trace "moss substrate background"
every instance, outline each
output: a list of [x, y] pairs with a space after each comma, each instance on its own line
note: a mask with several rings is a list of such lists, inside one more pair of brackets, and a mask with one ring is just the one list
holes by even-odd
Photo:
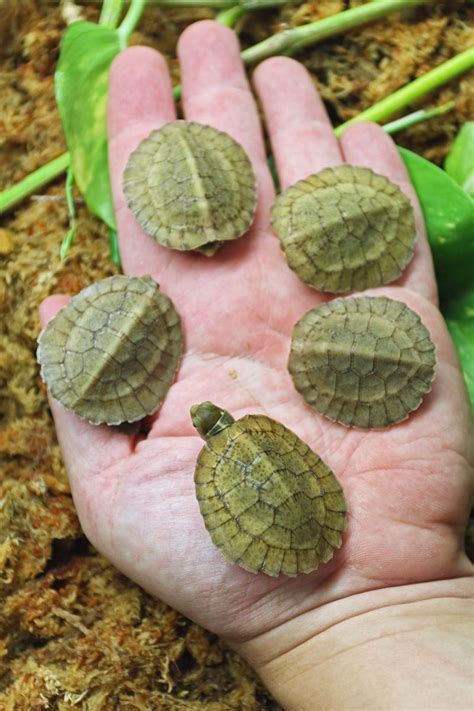
[[[94, 281], [118, 271], [109, 258], [106, 228], [90, 215], [77, 194], [79, 230], [66, 263], [59, 260], [59, 246], [69, 226], [62, 178], [3, 218], [0, 227], [0, 307], [3, 325], [0, 345], [0, 709], [34, 711], [38, 709], [265, 709], [278, 707], [242, 660], [219, 644], [218, 640], [161, 602], [152, 599], [103, 559], [84, 538], [77, 520], [35, 357], [39, 303], [49, 294], [63, 292], [73, 294]], [[470, 0], [453, 0], [393, 16], [342, 37], [327, 42], [298, 55], [311, 72], [335, 123], [345, 120], [472, 44], [474, 11]], [[0, 0], [0, 189], [5, 188], [63, 152], [65, 147], [53, 93], [53, 75], [65, 22], [58, 5], [32, 0]], [[397, 142], [440, 164], [461, 124], [473, 116], [473, 74], [452, 82], [424, 104], [435, 105], [454, 99], [456, 106], [451, 113], [398, 135]], [[237, 28], [244, 48], [281, 29], [327, 16], [362, 2], [337, 0], [322, 0], [249, 15]], [[131, 43], [152, 45], [166, 55], [175, 81], [180, 79], [174, 48], [180, 32], [194, 20], [213, 16], [207, 11], [148, 7]], [[98, 21], [98, 5], [76, 2], [84, 19]]]

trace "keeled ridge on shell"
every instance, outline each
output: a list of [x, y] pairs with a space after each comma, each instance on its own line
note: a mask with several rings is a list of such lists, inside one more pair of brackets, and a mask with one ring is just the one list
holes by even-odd
[[294, 433], [281, 424], [264, 415], [247, 415], [209, 438], [199, 455], [195, 473], [196, 494], [205, 524], [213, 542], [221, 551], [227, 560], [253, 573], [262, 572], [271, 576], [285, 575], [292, 576], [313, 571], [332, 558], [335, 550], [341, 546], [345, 520], [346, 505], [341, 486], [333, 473], [317, 454]]
[[364, 297], [338, 298], [307, 312], [294, 327], [288, 368], [296, 388], [308, 403], [320, 413], [339, 423], [364, 429], [381, 428], [403, 421], [409, 413], [419, 407], [425, 395], [430, 391], [434, 375], [435, 349], [429, 333], [418, 315], [402, 302], [384, 297]]
[[416, 234], [414, 212], [408, 197], [391, 181], [367, 168], [345, 165], [327, 168], [293, 185], [279, 195], [271, 211], [272, 228], [279, 238], [289, 265], [305, 283], [321, 291], [336, 293], [359, 291], [389, 283], [398, 278], [413, 256]]
[[180, 319], [170, 299], [160, 292], [157, 284], [148, 276], [135, 278], [118, 275], [96, 282], [80, 292], [50, 321], [40, 337], [37, 355], [41, 368], [41, 375], [53, 397], [80, 416], [94, 424], [105, 423], [112, 425], [136, 421], [157, 410], [173, 381], [182, 351], [182, 339]]
[[198, 250], [211, 256], [223, 242], [238, 238], [248, 230], [253, 220], [256, 207], [256, 181], [250, 161], [241, 145], [227, 134], [209, 126], [178, 120], [167, 124], [144, 139], [130, 156], [123, 176], [123, 188], [128, 205], [145, 232], [163, 246], [178, 250]]

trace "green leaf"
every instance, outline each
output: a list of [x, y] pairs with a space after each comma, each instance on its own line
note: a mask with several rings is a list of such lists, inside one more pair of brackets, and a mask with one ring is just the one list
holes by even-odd
[[472, 407], [474, 412], [474, 290], [470, 290], [459, 298], [451, 301], [445, 306], [444, 313], [448, 328], [458, 353], [467, 387]]
[[116, 230], [108, 168], [106, 118], [108, 75], [111, 62], [123, 48], [117, 30], [87, 22], [77, 22], [69, 26], [64, 36], [55, 79], [55, 91], [67, 144], [71, 155], [71, 162], [76, 181], [89, 209], [111, 228]]
[[464, 123], [458, 134], [445, 161], [444, 167], [446, 171], [455, 182], [466, 192], [472, 197], [474, 197], [474, 121]]
[[406, 149], [399, 149], [417, 193], [424, 216], [429, 240], [433, 255], [442, 304], [448, 301], [452, 296], [472, 286], [474, 257], [474, 202], [444, 171], [425, 159]]

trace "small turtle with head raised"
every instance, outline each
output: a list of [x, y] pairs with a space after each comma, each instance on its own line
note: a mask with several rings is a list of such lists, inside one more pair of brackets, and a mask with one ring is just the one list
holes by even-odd
[[207, 401], [191, 408], [192, 423], [206, 442], [198, 457], [195, 473], [196, 494], [204, 521], [213, 542], [228, 560], [253, 573], [263, 572], [271, 576], [285, 575], [291, 576], [312, 571], [332, 558], [335, 550], [341, 546], [344, 527], [346, 506], [341, 487], [334, 474], [315, 452], [294, 433], [278, 422], [263, 415], [247, 415], [236, 421], [228, 412]]

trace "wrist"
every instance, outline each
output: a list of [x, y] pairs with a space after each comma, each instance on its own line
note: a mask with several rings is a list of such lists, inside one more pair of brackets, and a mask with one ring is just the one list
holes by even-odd
[[472, 646], [474, 622], [474, 578], [461, 578], [373, 591], [331, 602], [301, 615], [253, 639], [234, 646], [253, 666], [271, 692], [285, 709], [301, 711], [312, 709], [382, 709], [465, 709], [472, 703]]

